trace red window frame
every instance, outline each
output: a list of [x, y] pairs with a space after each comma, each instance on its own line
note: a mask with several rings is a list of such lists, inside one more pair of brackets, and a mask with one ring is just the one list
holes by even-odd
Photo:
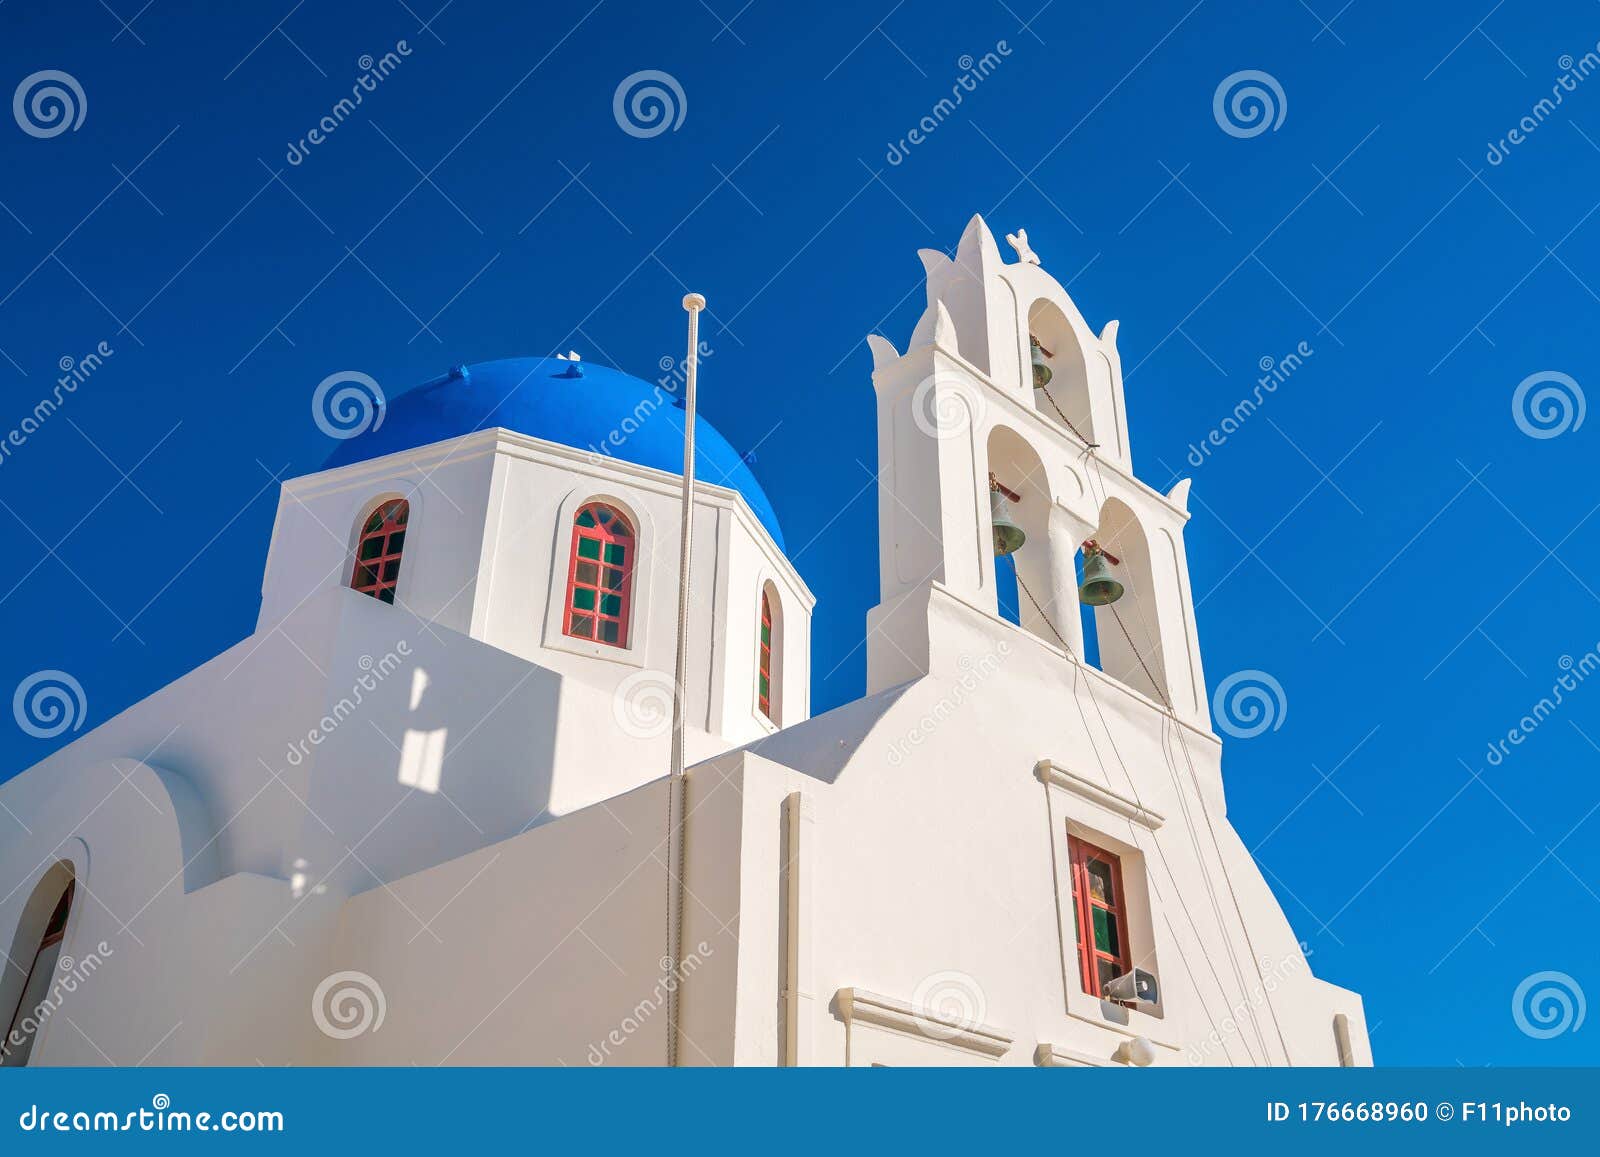
[[392, 499], [379, 504], [365, 519], [356, 547], [354, 567], [349, 585], [353, 589], [392, 605], [395, 599], [409, 514], [409, 502], [404, 499]]
[[771, 701], [772, 634], [773, 624], [769, 594], [764, 590], [761, 597], [758, 648], [758, 705], [761, 712], [769, 721], [773, 720]]
[[563, 631], [567, 636], [626, 649], [631, 608], [632, 578], [636, 561], [637, 538], [630, 520], [620, 511], [606, 503], [588, 503], [574, 515], [567, 590], [563, 616]]
[[[1077, 946], [1083, 990], [1090, 995], [1103, 999], [1103, 965], [1113, 967], [1117, 976], [1131, 971], [1132, 962], [1127, 913], [1127, 901], [1119, 857], [1070, 834], [1068, 840]], [[1110, 894], [1096, 896], [1094, 885], [1098, 879], [1102, 884], [1109, 878]], [[1101, 948], [1095, 934], [1098, 928], [1104, 928], [1109, 949]], [[1099, 862], [1107, 869], [1103, 874], [1091, 871], [1090, 862]], [[1096, 913], [1102, 914], [1097, 924]]]

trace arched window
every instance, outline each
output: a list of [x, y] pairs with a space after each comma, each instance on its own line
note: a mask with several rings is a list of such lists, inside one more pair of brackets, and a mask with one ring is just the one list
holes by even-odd
[[783, 675], [785, 660], [785, 616], [783, 602], [775, 585], [771, 580], [763, 582], [760, 593], [756, 663], [756, 709], [760, 716], [776, 726], [784, 726], [785, 717], [785, 691]]
[[758, 705], [762, 714], [771, 721], [774, 717], [772, 686], [773, 621], [770, 597], [764, 589], [761, 596], [758, 652]]
[[564, 631], [567, 635], [618, 647], [627, 647], [636, 536], [630, 523], [621, 512], [604, 503], [590, 503], [580, 508], [574, 520]]
[[393, 605], [395, 598], [409, 514], [409, 503], [403, 499], [393, 499], [379, 504], [363, 523], [357, 544], [354, 570], [350, 582], [351, 588]]
[[75, 880], [69, 878], [60, 892], [38, 942], [29, 955], [22, 956], [28, 946], [18, 944], [19, 954], [6, 966], [26, 970], [17, 1004], [9, 1017], [5, 1035], [0, 1041], [5, 1048], [0, 1062], [7, 1066], [27, 1066], [39, 1025], [39, 1010], [49, 999], [75, 891]]

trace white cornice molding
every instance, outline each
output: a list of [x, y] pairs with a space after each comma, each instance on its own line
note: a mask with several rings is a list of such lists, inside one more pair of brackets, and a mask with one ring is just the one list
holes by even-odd
[[1012, 1046], [1015, 1038], [997, 1027], [950, 1018], [929, 1010], [917, 1008], [906, 1002], [858, 988], [840, 988], [836, 996], [838, 1010], [847, 1026], [855, 1022], [867, 1023], [991, 1057], [1003, 1056]]
[[[670, 495], [681, 494], [681, 475], [645, 466], [594, 451], [583, 450], [497, 427], [499, 437], [496, 451], [538, 461], [558, 460], [594, 474], [606, 469], [619, 471]], [[730, 509], [767, 556], [796, 588], [808, 613], [814, 606], [816, 597], [752, 510], [743, 494], [733, 487], [710, 482], [697, 475], [695, 482], [697, 501], [707, 501]]]
[[1041, 1042], [1036, 1048], [1034, 1058], [1035, 1065], [1041, 1067], [1127, 1067], [1125, 1062], [1095, 1055], [1076, 1049]]
[[1152, 832], [1160, 828], [1165, 822], [1164, 816], [1136, 800], [1097, 783], [1077, 772], [1046, 759], [1035, 765], [1035, 776], [1048, 785], [1056, 786], [1126, 818]]
[[[1086, 443], [1074, 432], [1047, 414], [1024, 402], [1015, 395], [999, 386], [991, 376], [948, 345], [935, 340], [929, 347], [958, 364], [960, 368], [989, 389], [1016, 418], [1035, 419], [1066, 441], [1069, 446], [1086, 448]], [[1177, 517], [1179, 528], [1192, 517], [1186, 507], [1180, 505], [1171, 497], [1156, 490], [1114, 459], [1097, 455], [1096, 461], [1144, 496]]]
[[[490, 427], [468, 434], [285, 480], [281, 487], [303, 498], [371, 485], [371, 480], [410, 470], [430, 473], [446, 463], [457, 465], [497, 453], [577, 470], [600, 478], [608, 470], [661, 494], [680, 494], [682, 476], [593, 451], [578, 449], [501, 427]], [[728, 507], [797, 592], [807, 612], [815, 606], [815, 595], [737, 489], [696, 478], [697, 502]]]
[[1071, 664], [1079, 669], [1086, 678], [1094, 679], [1111, 693], [1128, 698], [1168, 718], [1174, 719], [1196, 739], [1220, 750], [1221, 740], [1216, 734], [1179, 716], [1169, 714], [1163, 705], [1144, 693], [1109, 675], [1058, 644], [1045, 639], [1022, 627], [1001, 618], [993, 608], [985, 608], [955, 592], [937, 580], [930, 580], [928, 585], [942, 597], [1004, 629], [1009, 640], [1017, 645], [1034, 647]]

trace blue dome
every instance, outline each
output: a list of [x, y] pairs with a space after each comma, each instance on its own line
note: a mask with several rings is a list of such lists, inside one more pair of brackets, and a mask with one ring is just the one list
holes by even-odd
[[[682, 473], [684, 411], [676, 405], [674, 396], [656, 385], [607, 367], [582, 362], [582, 377], [570, 377], [572, 363], [554, 358], [514, 358], [461, 367], [446, 377], [412, 389], [388, 401], [380, 425], [342, 443], [324, 464], [330, 469], [496, 427], [676, 474]], [[743, 457], [699, 414], [696, 425], [696, 479], [739, 492], [782, 551], [784, 540], [771, 504]]]

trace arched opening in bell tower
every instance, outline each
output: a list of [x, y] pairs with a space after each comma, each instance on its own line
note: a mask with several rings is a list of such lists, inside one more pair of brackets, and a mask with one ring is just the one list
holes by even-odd
[[[995, 547], [996, 613], [1054, 645], [1062, 645], [1056, 633], [1062, 614], [1054, 607], [1058, 597], [1051, 570], [1053, 544], [1050, 529], [1051, 494], [1043, 462], [1028, 441], [1009, 427], [994, 427], [987, 440], [988, 476], [991, 488], [988, 496], [989, 542]], [[1009, 553], [1000, 554], [999, 541], [1005, 537], [1006, 521], [1022, 533], [1022, 543]], [[1000, 537], [994, 533], [997, 523], [1002, 524]]]
[[1167, 702], [1167, 685], [1161, 641], [1160, 623], [1148, 536], [1129, 505], [1116, 498], [1108, 498], [1102, 506], [1096, 539], [1100, 546], [1118, 560], [1114, 571], [1125, 589], [1121, 598], [1109, 605], [1096, 608], [1094, 614], [1098, 637], [1099, 667], [1108, 675], [1160, 703]]
[[1067, 427], [1087, 444], [1097, 441], [1093, 423], [1087, 359], [1071, 324], [1060, 307], [1046, 298], [1039, 298], [1029, 309], [1028, 322], [1035, 406], [1047, 419]]

